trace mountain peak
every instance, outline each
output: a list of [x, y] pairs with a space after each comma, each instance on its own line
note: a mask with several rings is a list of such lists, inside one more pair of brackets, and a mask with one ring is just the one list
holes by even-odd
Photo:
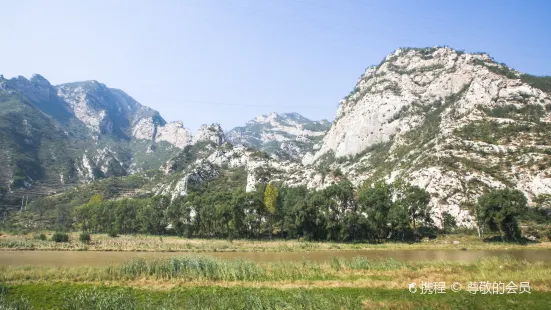
[[[551, 180], [548, 167], [540, 164], [538, 172], [530, 162], [551, 160], [545, 152], [549, 143], [551, 96], [548, 80], [520, 73], [496, 61], [486, 53], [468, 53], [447, 47], [426, 48], [399, 48], [384, 58], [380, 64], [368, 68], [358, 81], [353, 91], [340, 102], [335, 120], [316, 153], [304, 157], [303, 163], [327, 166], [342, 169], [353, 183], [360, 184], [365, 181], [391, 181], [401, 179], [427, 189], [437, 212], [448, 212], [457, 218], [458, 222], [468, 222], [472, 219], [465, 207], [483, 191], [491, 188], [512, 187], [523, 191], [529, 200], [551, 190]], [[478, 182], [475, 187], [470, 182]]]
[[295, 112], [278, 114], [273, 112], [268, 114], [258, 116], [242, 127], [237, 127], [228, 132], [227, 136], [229, 141], [233, 143], [258, 148], [264, 151], [286, 159], [299, 159], [315, 145], [321, 138], [331, 125], [327, 122], [319, 121], [321, 122], [312, 121]]
[[39, 74], [33, 74], [30, 80], [30, 82], [35, 83], [33, 84], [38, 84], [46, 86], [50, 86], [51, 85], [50, 82], [41, 75]]
[[223, 145], [226, 141], [226, 137], [224, 132], [221, 127], [219, 123], [214, 123], [210, 125], [204, 124], [198, 129], [196, 134], [193, 138], [193, 143], [204, 141], [209, 141], [213, 142], [218, 145]]
[[279, 118], [279, 114], [275, 112], [270, 112], [272, 113], [260, 115], [258, 116], [254, 119], [249, 122], [262, 123], [268, 123], [273, 122], [278, 116]]
[[[387, 142], [395, 135], [413, 128], [422, 123], [425, 115], [438, 104], [455, 106], [455, 117], [461, 119], [476, 111], [478, 106], [486, 106], [492, 108], [497, 105], [519, 102], [508, 96], [520, 96], [524, 93], [544, 98], [543, 94], [536, 89], [517, 80], [521, 74], [497, 62], [486, 53], [467, 53], [444, 46], [424, 48], [400, 48], [391, 53], [377, 66], [369, 67], [360, 78], [352, 92], [340, 102], [333, 130], [337, 130], [339, 122], [343, 125], [354, 121], [354, 127], [341, 131], [335, 137], [331, 131], [326, 140], [325, 147], [320, 150], [320, 154], [332, 150], [338, 156], [355, 155], [376, 144]], [[357, 113], [365, 116], [365, 120], [357, 123]], [[450, 120], [450, 126], [460, 125]]]

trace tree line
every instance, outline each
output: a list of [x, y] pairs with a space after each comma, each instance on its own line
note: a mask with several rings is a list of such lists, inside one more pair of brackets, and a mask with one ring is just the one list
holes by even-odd
[[426, 191], [416, 186], [398, 183], [391, 185], [380, 183], [363, 187], [357, 192], [349, 181], [341, 181], [322, 190], [309, 190], [305, 187], [277, 187], [273, 184], [261, 185], [254, 192], [245, 192], [243, 188], [236, 188], [230, 191], [209, 190], [201, 192], [192, 192], [188, 195], [171, 201], [170, 197], [158, 196], [142, 199], [124, 199], [113, 201], [103, 200], [100, 195], [94, 195], [89, 202], [74, 209], [73, 214], [74, 222], [72, 226], [85, 232], [97, 233], [114, 232], [126, 234], [140, 233], [161, 235], [172, 234], [189, 237], [226, 238], [247, 238], [251, 239], [275, 236], [279, 238], [299, 238], [307, 240], [346, 241], [358, 241], [362, 240], [381, 241], [385, 239], [402, 240], [412, 240], [435, 234], [436, 229], [431, 219], [430, 196]]
[[[92, 195], [88, 202], [75, 207], [47, 198], [38, 199], [29, 206], [29, 212], [19, 215], [29, 220], [41, 222], [51, 229], [60, 231], [79, 230], [87, 233], [177, 235], [192, 238], [244, 238], [249, 239], [278, 238], [344, 242], [365, 241], [380, 242], [384, 240], [415, 241], [427, 237], [434, 237], [439, 233], [450, 233], [458, 230], [454, 216], [446, 212], [438, 214], [430, 207], [430, 196], [424, 189], [402, 182], [365, 184], [357, 190], [347, 179], [320, 190], [310, 190], [303, 186], [289, 187], [271, 183], [257, 185], [256, 191], [246, 192], [239, 179], [222, 179], [191, 188], [188, 195], [174, 199], [166, 196], [159, 196], [114, 200], [104, 199], [101, 194]], [[504, 241], [523, 241], [519, 221], [528, 226], [524, 229], [526, 235], [551, 238], [551, 211], [543, 207], [528, 208], [526, 198], [521, 191], [506, 188], [488, 191], [479, 197], [471, 210], [475, 223], [474, 228], [482, 238], [498, 238]], [[433, 221], [434, 217], [439, 218], [441, 222], [438, 228]], [[4, 229], [12, 227], [3, 223]]]

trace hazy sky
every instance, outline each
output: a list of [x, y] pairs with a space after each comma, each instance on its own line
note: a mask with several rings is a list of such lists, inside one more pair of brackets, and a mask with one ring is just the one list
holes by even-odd
[[298, 112], [312, 119], [333, 119], [338, 101], [350, 91], [366, 67], [378, 63], [397, 47], [446, 45], [468, 51], [482, 51], [520, 71], [542, 75], [551, 75], [551, 1], [447, 1], [273, 0], [85, 1], [4, 1], [0, 7], [1, 32], [0, 73], [7, 77], [40, 73], [54, 84], [84, 80], [97, 80], [111, 87], [122, 89], [143, 104], [158, 110], [167, 121], [181, 120], [194, 131], [203, 123], [219, 122], [227, 130], [259, 115], [271, 112]]

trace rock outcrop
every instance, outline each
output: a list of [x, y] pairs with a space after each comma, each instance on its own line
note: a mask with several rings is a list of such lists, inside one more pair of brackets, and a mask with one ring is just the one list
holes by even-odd
[[156, 141], [165, 141], [179, 148], [183, 148], [188, 145], [192, 142], [192, 137], [191, 133], [188, 129], [184, 127], [182, 121], [178, 121], [169, 123], [162, 127], [157, 127]]
[[214, 143], [220, 146], [226, 142], [226, 136], [224, 132], [219, 124], [214, 124], [210, 125], [202, 125], [196, 134], [193, 138], [193, 143], [197, 143], [203, 141], [209, 141]]
[[401, 178], [424, 188], [430, 193], [436, 213], [448, 212], [456, 217], [460, 223], [468, 225], [472, 219], [469, 211], [478, 196], [486, 189], [508, 186], [522, 190], [531, 201], [542, 193], [551, 193], [551, 173], [549, 143], [551, 100], [549, 89], [545, 89], [536, 77], [524, 75], [496, 62], [488, 54], [470, 54], [444, 47], [419, 49], [398, 49], [387, 57], [377, 66], [369, 67], [362, 76], [353, 91], [340, 102], [335, 119], [319, 150], [305, 156], [303, 162], [307, 165], [329, 164], [334, 169], [339, 168], [356, 184], [369, 180], [385, 180], [389, 182]]
[[304, 117], [297, 113], [287, 113], [283, 114], [271, 113], [267, 115], [261, 115], [250, 121], [245, 126], [235, 128], [227, 133], [228, 140], [234, 144], [238, 145], [242, 145], [259, 149], [273, 155], [277, 158], [299, 160], [308, 152], [313, 150], [314, 145], [319, 142], [331, 125], [327, 120], [317, 121], [312, 121]]

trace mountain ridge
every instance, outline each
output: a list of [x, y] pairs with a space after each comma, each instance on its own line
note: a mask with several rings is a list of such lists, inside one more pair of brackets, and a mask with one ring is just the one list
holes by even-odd
[[[202, 126], [195, 140], [189, 131], [184, 134], [177, 131], [185, 130], [181, 122], [173, 122], [174, 132], [168, 135], [182, 137], [179, 141], [167, 140], [179, 146], [157, 163], [163, 176], [141, 194], [168, 195], [173, 200], [186, 195], [188, 187], [221, 177], [228, 171], [236, 171], [246, 179], [243, 184], [245, 191], [253, 191], [258, 184], [275, 181], [287, 186], [305, 186], [312, 189], [321, 189], [347, 178], [357, 187], [364, 183], [404, 181], [425, 189], [430, 195], [436, 224], [444, 212], [455, 217], [459, 225], [469, 226], [473, 224], [472, 209], [474, 200], [487, 190], [508, 187], [522, 190], [531, 205], [551, 194], [551, 78], [523, 74], [497, 62], [486, 53], [467, 53], [446, 47], [401, 48], [386, 56], [379, 65], [368, 67], [359, 79], [353, 91], [339, 102], [334, 122], [312, 121], [295, 113], [272, 113], [259, 116], [225, 133], [219, 125]], [[136, 122], [130, 138], [139, 141], [157, 141], [163, 130], [172, 123], [165, 124], [149, 115]], [[153, 149], [147, 143], [143, 149], [146, 153]]]
[[[16, 119], [33, 130], [26, 130], [28, 136], [20, 137], [12, 131], [3, 135], [2, 142], [17, 145], [20, 141], [24, 146], [6, 148], [2, 157], [8, 159], [4, 168], [0, 169], [0, 185], [8, 192], [22, 188], [34, 188], [33, 194], [41, 188], [45, 188], [44, 193], [56, 192], [60, 187], [75, 184], [93, 182], [102, 178], [126, 176], [150, 169], [159, 169], [182, 150], [195, 144], [210, 143], [219, 146], [229, 141], [219, 124], [203, 125], [194, 134], [180, 121], [168, 122], [156, 111], [141, 104], [120, 89], [112, 88], [96, 80], [82, 81], [53, 85], [40, 74], [34, 74], [30, 79], [20, 76], [9, 79], [0, 78], [0, 94], [15, 96], [17, 102], [10, 103], [5, 100], [0, 100], [0, 105], [8, 112], [8, 105], [13, 104], [18, 113]], [[33, 153], [25, 154], [23, 150], [26, 143], [30, 141], [44, 130], [49, 141], [62, 139], [49, 148], [37, 140]], [[305, 122], [305, 118], [296, 113], [290, 113], [286, 116]], [[12, 122], [5, 122], [12, 130], [21, 126]], [[12, 155], [21, 156], [29, 159], [11, 161]], [[48, 149], [53, 149], [49, 157], [43, 154]]]

